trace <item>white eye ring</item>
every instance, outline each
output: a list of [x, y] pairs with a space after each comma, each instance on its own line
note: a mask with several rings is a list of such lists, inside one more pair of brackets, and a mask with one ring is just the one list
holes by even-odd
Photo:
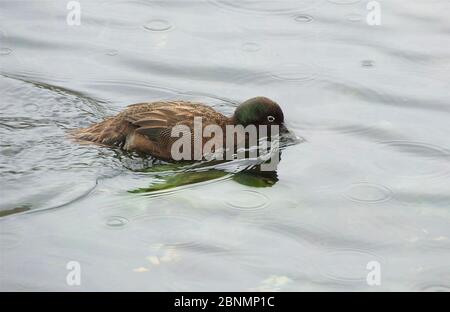
[[275, 121], [275, 117], [274, 117], [270, 115], [268, 117], [267, 115], [267, 120], [270, 122], [274, 122]]

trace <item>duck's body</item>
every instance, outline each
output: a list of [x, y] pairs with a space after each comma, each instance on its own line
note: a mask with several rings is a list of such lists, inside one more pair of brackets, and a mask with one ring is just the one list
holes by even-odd
[[[75, 138], [79, 140], [88, 141], [104, 145], [117, 146], [129, 151], [133, 151], [154, 156], [158, 158], [169, 160], [173, 159], [171, 152], [172, 144], [179, 138], [170, 136], [172, 129], [176, 126], [183, 125], [188, 127], [193, 134], [194, 129], [194, 117], [201, 117], [202, 130], [209, 125], [216, 125], [223, 129], [223, 137], [219, 139], [225, 142], [225, 127], [229, 125], [268, 124], [267, 116], [277, 118], [277, 124], [282, 124], [283, 120], [282, 111], [276, 103], [264, 97], [258, 97], [245, 102], [238, 108], [232, 117], [228, 117], [201, 103], [182, 101], [167, 101], [133, 104], [117, 115], [87, 128], [76, 130], [73, 134]], [[211, 138], [203, 136], [201, 147]]]

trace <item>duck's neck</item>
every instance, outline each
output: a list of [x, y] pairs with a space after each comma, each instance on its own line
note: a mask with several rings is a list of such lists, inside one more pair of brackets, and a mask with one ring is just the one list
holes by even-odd
[[227, 118], [228, 120], [227, 119], [227, 124], [231, 125], [235, 125], [239, 124], [236, 118], [235, 119], [235, 115], [230, 116], [232, 117]]

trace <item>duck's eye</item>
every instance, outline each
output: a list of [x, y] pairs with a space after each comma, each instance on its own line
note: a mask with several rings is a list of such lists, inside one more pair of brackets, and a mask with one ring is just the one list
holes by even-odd
[[267, 120], [270, 122], [274, 122], [275, 121], [275, 117], [273, 116], [269, 116], [271, 115], [267, 116]]

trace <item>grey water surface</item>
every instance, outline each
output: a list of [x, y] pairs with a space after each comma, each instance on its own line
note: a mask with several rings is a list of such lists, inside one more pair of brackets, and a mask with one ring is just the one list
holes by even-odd
[[[44, 0], [14, 1], [0, 0], [0, 216], [0, 290], [39, 291], [115, 290], [160, 291], [215, 291], [236, 290], [297, 291], [308, 290], [331, 291], [353, 290], [450, 291], [450, 2], [445, 0], [379, 0], [381, 25], [368, 25], [367, 16], [373, 13], [368, 1], [349, 0], [249, 1], [214, 0], [156, 1], [81, 1], [81, 25], [68, 25], [68, 1]], [[259, 95], [270, 97], [282, 105], [289, 128], [305, 141], [284, 148], [277, 171], [263, 176], [232, 163], [228, 167], [167, 164], [111, 148], [78, 144], [67, 137], [68, 130], [89, 125], [122, 110], [127, 104], [164, 99], [200, 100], [229, 115], [242, 100]], [[70, 285], [73, 260], [80, 265], [80, 285]]]

